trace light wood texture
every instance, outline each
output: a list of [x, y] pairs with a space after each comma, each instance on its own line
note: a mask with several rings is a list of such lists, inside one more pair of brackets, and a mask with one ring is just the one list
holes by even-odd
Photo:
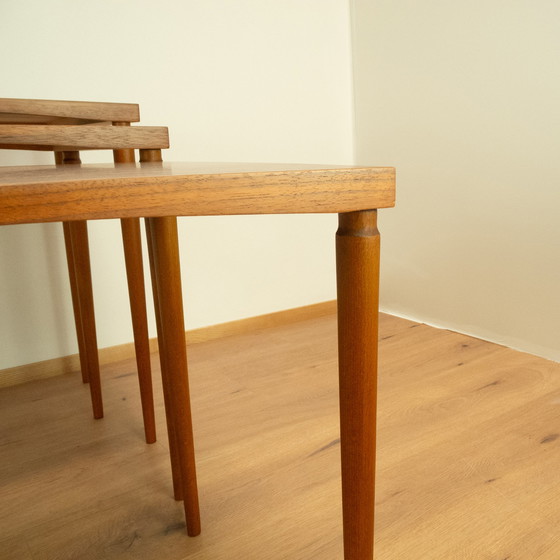
[[[395, 199], [395, 172], [393, 168], [336, 167], [315, 165], [257, 164], [167, 163], [154, 163], [105, 165], [101, 164], [83, 165], [78, 169], [49, 166], [0, 167], [0, 224], [21, 223], [66, 220], [178, 215], [199, 215], [346, 212], [371, 208], [392, 207]], [[128, 127], [117, 127], [123, 131]]]
[[344, 560], [373, 560], [376, 445], [378, 328], [379, 274], [380, 243], [377, 227], [377, 212], [373, 210], [339, 215], [339, 227], [336, 236], [339, 371], [340, 430], [344, 541]]
[[160, 347], [162, 371], [166, 374], [164, 382], [171, 393], [171, 416], [176, 438], [181, 478], [181, 489], [188, 535], [193, 536], [200, 534], [201, 528], [195, 460], [194, 445], [186, 349], [184, 335], [184, 316], [182, 300], [182, 289], [179, 260], [177, 221], [176, 217], [148, 218], [151, 241], [149, 248], [153, 254], [154, 276], [156, 280], [157, 304], [160, 320], [158, 326], [161, 330], [162, 347]]
[[0, 98], [0, 124], [16, 124], [20, 123], [33, 124], [86, 124], [92, 122], [116, 121], [139, 122], [139, 108], [137, 104], [50, 100], [21, 99], [13, 98]]
[[[182, 507], [172, 500], [165, 438], [148, 447], [142, 440], [134, 359], [118, 362], [105, 370], [106, 406], [112, 410], [101, 422], [88, 417], [87, 390], [70, 375], [1, 390], [0, 550], [7, 559], [79, 560], [229, 560], [241, 558], [264, 560], [338, 560], [342, 559], [336, 323], [334, 315], [190, 346], [189, 355], [191, 390], [205, 531], [195, 540], [185, 537]], [[378, 560], [557, 560], [560, 556], [560, 539], [557, 529], [560, 518], [560, 447], [558, 407], [560, 400], [560, 365], [469, 337], [381, 314], [380, 341], [376, 553]], [[157, 375], [154, 379], [159, 432], [165, 431], [161, 388]]]
[[[259, 329], [281, 326], [305, 320], [332, 315], [336, 309], [336, 300], [301, 307], [199, 328], [185, 331], [188, 344], [195, 344], [237, 335], [246, 334]], [[80, 369], [79, 354], [75, 354], [0, 370], [0, 388], [12, 386], [75, 372]], [[135, 354], [134, 342], [110, 347], [98, 349], [99, 362], [101, 366], [106, 366], [114, 362], [134, 358]], [[158, 352], [157, 337], [149, 340], [151, 352]]]
[[72, 150], [107, 149], [121, 149], [140, 148], [153, 149], [169, 147], [168, 131], [167, 127], [152, 127], [142, 126], [128, 127], [68, 125], [36, 125], [32, 124], [16, 125], [0, 125], [0, 149], [51, 150], [59, 151]]
[[256, 330], [294, 323], [310, 319], [332, 315], [336, 310], [336, 300], [324, 302], [247, 318], [201, 328], [189, 330], [186, 334], [186, 339], [189, 344], [205, 342], [212, 340], [241, 334], [245, 334]]

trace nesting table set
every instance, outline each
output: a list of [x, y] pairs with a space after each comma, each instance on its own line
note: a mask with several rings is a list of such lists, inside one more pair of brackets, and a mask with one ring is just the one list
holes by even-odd
[[343, 524], [345, 560], [372, 560], [373, 552], [376, 422], [378, 292], [379, 288], [379, 233], [376, 226], [377, 209], [394, 206], [395, 197], [395, 173], [393, 168], [245, 163], [165, 163], [141, 158], [142, 163], [121, 163], [81, 165], [0, 167], [0, 225], [61, 221], [71, 223], [75, 221], [103, 219], [145, 218], [148, 224], [149, 246], [158, 312], [158, 333], [162, 363], [166, 365], [166, 386], [171, 389], [170, 422], [176, 432], [179, 455], [179, 473], [189, 534], [196, 535], [200, 530], [191, 420], [177, 232], [177, 216], [313, 213], [339, 213], [339, 226], [336, 237]]

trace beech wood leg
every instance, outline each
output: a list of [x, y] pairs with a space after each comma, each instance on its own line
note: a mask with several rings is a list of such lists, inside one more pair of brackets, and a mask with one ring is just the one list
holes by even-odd
[[167, 381], [171, 394], [173, 422], [177, 439], [187, 532], [191, 537], [200, 534], [200, 518], [196, 474], [188, 376], [179, 255], [177, 225], [177, 220], [174, 216], [160, 218], [150, 218], [157, 290], [159, 307], [160, 321], [164, 341], [163, 348], [167, 370]]
[[76, 273], [74, 263], [74, 256], [72, 246], [69, 223], [63, 222], [63, 228], [67, 262], [71, 292], [72, 301], [75, 324], [79, 354], [82, 382], [87, 383], [89, 379], [88, 366], [86, 355], [86, 348], [83, 329], [77, 288]]
[[156, 434], [151, 371], [148, 328], [141, 239], [140, 222], [138, 218], [121, 219], [122, 234], [133, 330], [135, 349], [145, 434], [146, 443], [152, 443], [156, 441]]
[[103, 407], [101, 391], [99, 363], [98, 356], [94, 309], [87, 227], [87, 221], [72, 221], [68, 226], [71, 240], [76, 281], [76, 289], [78, 297], [85, 350], [94, 418], [103, 418]]
[[162, 322], [157, 288], [158, 280], [156, 272], [152, 229], [150, 220], [146, 218], [145, 223], [147, 241], [149, 253], [149, 257], [156, 322], [158, 337], [158, 342], [162, 380], [170, 458], [172, 474], [173, 490], [175, 500], [183, 500], [183, 495], [181, 477], [181, 471], [177, 436], [174, 422], [172, 393], [170, 389], [169, 371], [169, 367], [167, 363], [167, 353], [165, 349], [164, 331], [162, 327]]
[[379, 233], [376, 226], [376, 210], [340, 214], [336, 242], [337, 268], [340, 409], [344, 551], [344, 560], [373, 560], [375, 476], [376, 427], [379, 267]]

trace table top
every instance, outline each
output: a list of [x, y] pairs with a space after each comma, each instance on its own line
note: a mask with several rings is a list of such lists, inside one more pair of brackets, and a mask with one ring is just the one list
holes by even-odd
[[370, 167], [268, 163], [165, 163], [159, 163], [0, 167], [0, 224], [5, 224], [134, 217], [298, 213], [336, 213], [370, 209], [392, 207], [395, 201], [395, 169], [390, 167]]

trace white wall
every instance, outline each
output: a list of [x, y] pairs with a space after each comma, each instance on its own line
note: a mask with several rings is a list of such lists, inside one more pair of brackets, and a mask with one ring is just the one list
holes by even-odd
[[[278, 161], [352, 164], [351, 70], [348, 4], [346, 0], [162, 0], [156, 3], [143, 0], [110, 1], [4, 0], [0, 6], [0, 66], [2, 70], [2, 97], [139, 102], [143, 124], [169, 125], [172, 148], [165, 155], [166, 160]], [[182, 218], [180, 225], [188, 329], [327, 300], [335, 298], [333, 238], [336, 224], [333, 216], [280, 216], [268, 217]], [[0, 369], [76, 352], [60, 224], [0, 227]], [[103, 348], [132, 340], [119, 226], [116, 222], [94, 222], [90, 226], [99, 344]], [[4, 152], [0, 154], [0, 165], [51, 162], [50, 155]], [[84, 155], [83, 161], [107, 161], [111, 154]]]
[[356, 156], [359, 163], [397, 166], [397, 208], [380, 213], [383, 242], [382, 281], [382, 306], [385, 310], [461, 331], [560, 361], [560, 69], [559, 64], [560, 42], [560, 3], [551, 0], [529, 1], [472, 0], [468, 2], [364, 0], [353, 0], [353, 22], [356, 126]]

